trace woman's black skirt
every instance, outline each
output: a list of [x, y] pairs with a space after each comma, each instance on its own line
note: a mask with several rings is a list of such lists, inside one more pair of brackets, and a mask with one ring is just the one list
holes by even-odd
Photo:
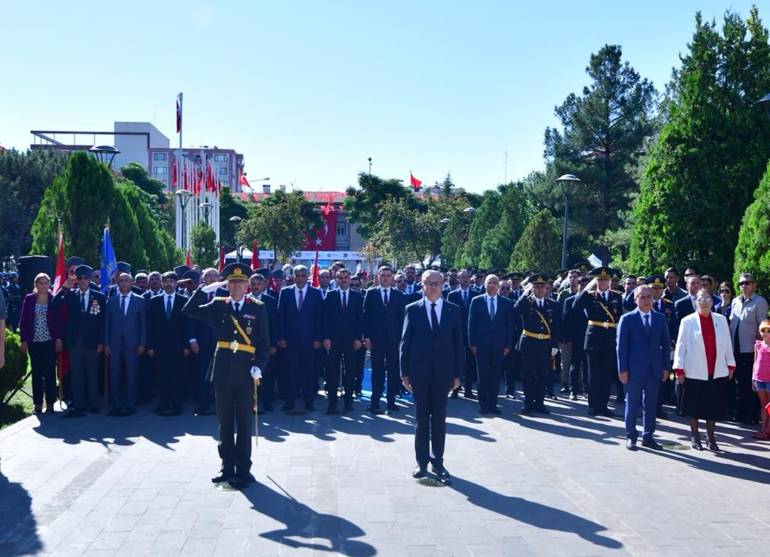
[[724, 420], [726, 416], [727, 404], [727, 389], [730, 377], [722, 377], [714, 379], [702, 380], [686, 378], [682, 391], [682, 415], [691, 418], [709, 420]]

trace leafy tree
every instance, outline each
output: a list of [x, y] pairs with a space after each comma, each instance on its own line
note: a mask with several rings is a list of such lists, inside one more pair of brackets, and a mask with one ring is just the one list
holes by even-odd
[[738, 274], [742, 272], [750, 272], [754, 274], [758, 289], [764, 293], [770, 292], [770, 162], [764, 176], [754, 194], [754, 200], [747, 209], [743, 217], [735, 253], [735, 269], [734, 284], [737, 284]]
[[[144, 245], [145, 234], [150, 231], [140, 232], [135, 208], [129, 201], [130, 189], [135, 188], [132, 183], [122, 183], [114, 187], [113, 203], [110, 212], [110, 230], [112, 244], [118, 259], [129, 262], [135, 270], [141, 268], [146, 268], [149, 264]], [[101, 230], [99, 236], [91, 241], [98, 251], [100, 248]], [[85, 259], [96, 262], [100, 261], [100, 255], [95, 259]]]
[[213, 228], [204, 222], [200, 221], [192, 230], [191, 233], [192, 255], [193, 261], [204, 267], [210, 266], [217, 260], [218, 256], [216, 241], [216, 234]]
[[[553, 177], [568, 173], [576, 174], [583, 182], [576, 191], [570, 193], [571, 228], [580, 229], [580, 234], [596, 241], [605, 231], [617, 229], [622, 223], [620, 214], [629, 208], [630, 194], [638, 188], [632, 168], [644, 151], [646, 140], [655, 130], [652, 113], [655, 106], [656, 92], [652, 84], [638, 74], [628, 62], [622, 60], [622, 48], [617, 45], [604, 45], [597, 54], [592, 54], [586, 71], [591, 80], [580, 96], [571, 93], [554, 111], [561, 121], [563, 131], [547, 127], [545, 134], [545, 157]], [[562, 193], [554, 181], [548, 184], [550, 203], [561, 204]]]
[[357, 225], [357, 229], [364, 238], [371, 238], [377, 231], [381, 220], [380, 216], [381, 204], [387, 201], [396, 201], [403, 200], [409, 208], [416, 209], [419, 203], [411, 191], [398, 180], [394, 179], [384, 180], [374, 175], [359, 173], [359, 188], [348, 187], [344, 208], [351, 222]]
[[522, 183], [511, 183], [497, 187], [500, 195], [501, 219], [489, 230], [487, 235], [482, 239], [479, 260], [479, 266], [488, 269], [505, 268], [509, 262], [514, 247], [533, 213], [527, 193]]
[[509, 262], [509, 268], [523, 271], [531, 269], [547, 272], [557, 269], [560, 263], [561, 251], [561, 235], [556, 221], [549, 211], [541, 210], [532, 217], [515, 246]]
[[247, 207], [240, 199], [233, 195], [227, 187], [223, 187], [220, 193], [220, 244], [234, 249], [236, 245], [236, 227], [234, 223], [230, 222], [230, 217], [237, 216], [244, 220], [248, 214]]
[[496, 191], [486, 191], [483, 195], [483, 201], [476, 211], [468, 231], [467, 241], [464, 248], [462, 256], [459, 261], [459, 264], [465, 266], [478, 266], [480, 262], [482, 243], [489, 231], [500, 221], [502, 214], [502, 208], [501, 197]]
[[263, 201], [249, 207], [246, 219], [242, 221], [237, 232], [237, 239], [243, 244], [249, 245], [253, 240], [257, 240], [259, 245], [274, 250], [276, 260], [284, 261], [289, 259], [294, 252], [301, 249], [305, 241], [305, 232], [322, 227], [322, 219], [313, 204], [305, 199], [302, 191], [293, 191], [289, 193], [280, 190], [266, 197]]
[[720, 277], [732, 275], [740, 222], [734, 216], [744, 214], [765, 168], [770, 147], [770, 122], [759, 113], [753, 103], [770, 89], [770, 49], [767, 30], [763, 26], [754, 7], [746, 21], [730, 11], [725, 14], [720, 34], [715, 22], [705, 23], [697, 14], [695, 34], [669, 88], [668, 118], [653, 149], [644, 172], [639, 200], [635, 207], [629, 259], [629, 267], [637, 272], [661, 269], [668, 265], [680, 266], [691, 263]]
[[174, 221], [171, 217], [170, 209], [174, 204], [169, 202], [166, 192], [166, 187], [164, 183], [151, 177], [143, 167], [137, 163], [133, 162], [120, 168], [122, 176], [134, 183], [144, 195], [144, 202], [151, 211], [157, 223], [170, 232], [173, 232]]
[[29, 252], [32, 243], [31, 228], [41, 204], [46, 189], [50, 187], [55, 177], [63, 172], [67, 161], [67, 156], [59, 152], [51, 151], [32, 151], [22, 152], [10, 150], [0, 155], [0, 223], [0, 261], [11, 257], [15, 259]]

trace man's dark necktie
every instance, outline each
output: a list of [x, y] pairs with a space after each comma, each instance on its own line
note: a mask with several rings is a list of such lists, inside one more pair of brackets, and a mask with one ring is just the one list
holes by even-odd
[[237, 316], [241, 315], [240, 314], [240, 302], [235, 302], [234, 314]]
[[463, 290], [463, 303], [467, 308], [468, 302], [468, 294], [467, 290]]
[[384, 291], [384, 305], [387, 306], [389, 302], [388, 295], [388, 291], [386, 288]]
[[86, 306], [86, 302], [85, 293], [81, 291], [80, 295], [81, 297], [81, 311], [86, 312], [87, 310]]
[[299, 289], [298, 299], [297, 308], [299, 312], [300, 310], [301, 312], [304, 301], [304, 289]]
[[437, 331], [439, 324], [439, 323], [436, 311], [436, 303], [432, 301], [431, 306], [431, 323], [432, 331], [435, 332]]
[[346, 310], [347, 308], [347, 295], [346, 291], [343, 291], [342, 296], [342, 306], [343, 310]]
[[172, 309], [171, 296], [167, 296], [166, 301], [166, 308], [165, 306], [166, 315], [167, 319], [170, 319], [172, 311]]
[[122, 295], [121, 298], [121, 312], [122, 316], [125, 316], [126, 312], [126, 295]]
[[646, 314], [644, 317], [645, 325], [645, 329], [648, 336], [650, 332], [650, 314]]

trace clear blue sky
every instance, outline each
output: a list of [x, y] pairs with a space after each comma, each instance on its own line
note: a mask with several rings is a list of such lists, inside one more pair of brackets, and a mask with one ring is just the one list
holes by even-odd
[[[625, 2], [403, 1], [187, 2], [145, 1], [88, 3], [43, 1], [39, 2], [4, 2], [0, 22], [3, 79], [0, 88], [0, 146], [26, 148], [31, 141], [30, 129], [112, 129], [113, 120], [152, 122], [174, 142], [174, 100], [179, 90], [185, 94], [185, 145], [215, 144], [244, 152], [247, 172], [251, 178], [271, 176], [273, 185], [293, 183], [306, 190], [340, 190], [353, 183], [371, 155], [375, 175], [408, 179], [409, 170], [428, 184], [451, 173], [456, 185], [480, 192], [504, 181], [506, 150], [509, 154], [508, 177], [513, 180], [542, 167], [543, 130], [557, 124], [552, 109], [571, 92], [579, 92], [587, 82], [584, 70], [590, 55], [606, 43], [622, 44], [625, 58], [661, 91], [693, 32], [695, 11], [719, 20], [727, 7], [746, 17], [752, 2], [676, 1]], [[759, 14], [770, 19], [770, 10]]]

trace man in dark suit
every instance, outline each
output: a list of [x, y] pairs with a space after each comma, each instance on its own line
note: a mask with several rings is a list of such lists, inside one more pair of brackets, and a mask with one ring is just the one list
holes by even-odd
[[74, 276], [64, 281], [63, 286], [54, 298], [53, 304], [67, 306], [67, 325], [65, 329], [64, 344], [69, 353], [71, 367], [70, 371], [73, 405], [64, 416], [68, 417], [83, 416], [88, 409], [93, 413], [99, 413], [98, 390], [99, 386], [98, 369], [98, 359], [103, 350], [104, 342], [106, 299], [104, 295], [89, 288], [92, 268], [87, 265], [80, 265], [75, 270]]
[[478, 395], [480, 414], [502, 414], [497, 405], [497, 400], [504, 358], [511, 351], [513, 324], [513, 305], [508, 299], [498, 295], [499, 278], [492, 274], [485, 278], [485, 294], [475, 297], [470, 305], [467, 337], [469, 347], [475, 358], [478, 377]]
[[442, 298], [441, 293], [443, 278], [438, 271], [425, 271], [422, 276], [422, 288], [425, 298], [409, 305], [406, 310], [400, 346], [400, 356], [402, 383], [406, 389], [414, 394], [416, 419], [415, 450], [417, 466], [411, 475], [417, 479], [426, 477], [428, 463], [432, 463], [432, 471], [441, 481], [448, 482], [450, 476], [444, 465], [444, 452], [446, 432], [446, 413], [447, 395], [454, 388], [459, 387], [464, 357], [462, 326], [462, 316], [460, 308]]
[[664, 315], [653, 310], [653, 296], [650, 287], [642, 285], [634, 290], [634, 300], [637, 308], [621, 317], [618, 328], [617, 341], [617, 367], [620, 381], [625, 387], [625, 411], [626, 447], [630, 450], [635, 450], [638, 433], [636, 423], [640, 408], [643, 410], [643, 429], [642, 445], [657, 450], [662, 448], [653, 438], [657, 408], [657, 401], [661, 382], [667, 377], [670, 363], [670, 339]]
[[[211, 383], [207, 378], [208, 371], [212, 361], [216, 345], [211, 325], [206, 321], [195, 319], [187, 319], [187, 334], [189, 346], [191, 352], [187, 359], [191, 373], [192, 397], [196, 404], [193, 412], [193, 416], [204, 416], [216, 413], [210, 408], [213, 401], [213, 392]], [[216, 283], [221, 278], [216, 268], [208, 268], [203, 270], [201, 277], [202, 285], [207, 286]], [[178, 280], [178, 286], [188, 290], [191, 283], [189, 279]], [[207, 297], [209, 301], [214, 298], [214, 293], [208, 293]]]
[[[470, 351], [467, 335], [468, 331], [468, 319], [471, 303], [474, 297], [479, 296], [478, 292], [471, 288], [470, 279], [470, 272], [466, 269], [462, 269], [458, 275], [459, 287], [448, 294], [446, 299], [461, 308], [463, 319], [463, 334], [464, 346], [466, 350], [465, 359], [464, 372], [462, 377], [464, 386], [463, 393], [465, 398], [473, 399], [475, 396], [472, 391], [473, 385], [476, 380], [476, 364], [474, 355]], [[453, 399], [457, 397], [457, 391], [453, 391], [452, 395]]]
[[275, 394], [276, 384], [282, 384], [283, 378], [279, 378], [279, 363], [276, 357], [277, 351], [277, 299], [268, 293], [268, 284], [267, 280], [270, 275], [269, 269], [260, 269], [250, 277], [250, 294], [253, 299], [261, 301], [266, 307], [268, 318], [268, 325], [270, 336], [269, 360], [263, 372], [258, 394], [259, 399], [262, 403], [262, 411], [267, 412], [272, 411]]
[[[250, 268], [242, 263], [232, 263], [223, 269], [224, 282], [213, 283], [204, 287], [199, 287], [183, 308], [183, 314], [190, 318], [205, 320], [213, 327], [216, 344], [216, 349], [209, 377], [215, 388], [219, 434], [218, 452], [222, 462], [220, 473], [211, 479], [214, 484], [228, 482], [237, 489], [256, 481], [250, 472], [251, 464], [251, 427], [254, 390], [269, 357], [269, 333], [266, 309], [263, 303], [247, 296]], [[226, 284], [229, 293], [228, 297], [216, 297], [209, 302], [207, 294]]]
[[284, 411], [292, 412], [301, 387], [306, 411], [314, 411], [313, 402], [318, 390], [318, 385], [315, 367], [314, 350], [320, 348], [323, 327], [322, 298], [320, 291], [308, 285], [308, 269], [303, 265], [298, 265], [293, 268], [294, 285], [282, 288], [280, 295], [277, 310], [278, 315], [277, 326], [278, 346], [286, 352], [286, 372], [287, 390]]
[[408, 296], [418, 295], [417, 299], [421, 298], [421, 284], [416, 279], [416, 268], [414, 264], [409, 264], [404, 267], [405, 289], [404, 293]]
[[400, 391], [399, 372], [399, 341], [402, 329], [405, 304], [405, 298], [397, 289], [392, 288], [393, 272], [391, 266], [383, 265], [378, 270], [379, 286], [368, 289], [364, 298], [363, 334], [365, 347], [371, 352], [372, 374], [372, 394], [369, 412], [376, 414], [381, 412], [379, 404], [387, 376], [387, 410], [397, 411], [395, 400]]
[[[572, 401], [578, 400], [578, 396], [583, 395], [587, 384], [587, 370], [584, 346], [584, 342], [588, 319], [584, 311], [576, 311], [573, 304], [577, 298], [577, 293], [564, 299], [562, 311], [562, 325], [564, 345], [570, 350], [571, 355], [568, 369], [570, 396]], [[578, 280], [579, 286], [578, 294], [589, 282], [589, 277], [581, 275]]]
[[326, 384], [328, 403], [327, 414], [332, 415], [337, 413], [337, 394], [341, 375], [344, 389], [344, 411], [349, 412], [353, 407], [353, 397], [357, 358], [357, 351], [362, 347], [363, 323], [363, 298], [361, 294], [350, 289], [350, 271], [341, 267], [336, 274], [337, 289], [329, 291], [324, 302], [324, 335], [323, 346], [325, 350], [329, 351]]
[[[119, 416], [134, 414], [137, 392], [137, 373], [139, 357], [145, 352], [147, 334], [147, 312], [144, 298], [132, 292], [132, 278], [129, 273], [117, 273], [117, 289], [115, 294], [108, 299], [105, 320], [105, 350], [110, 362], [110, 396], [112, 404], [110, 415]], [[123, 365], [125, 365], [125, 387], [123, 383]]]
[[190, 354], [187, 318], [183, 316], [182, 310], [188, 298], [177, 292], [177, 274], [170, 270], [162, 275], [163, 294], [153, 297], [150, 301], [148, 325], [148, 355], [157, 360], [158, 382], [160, 401], [155, 413], [162, 415], [181, 415], [183, 373], [186, 368], [185, 360]]

